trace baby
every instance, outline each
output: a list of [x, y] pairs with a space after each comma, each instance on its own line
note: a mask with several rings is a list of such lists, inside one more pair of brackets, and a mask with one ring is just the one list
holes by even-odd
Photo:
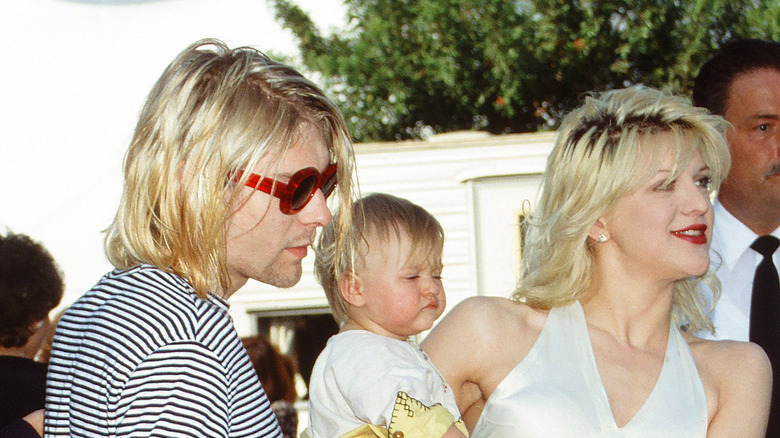
[[325, 291], [334, 316], [341, 325], [341, 331], [332, 337], [316, 361], [310, 381], [310, 416], [308, 433], [311, 438], [358, 437], [461, 437], [467, 436], [452, 392], [434, 365], [411, 338], [429, 329], [443, 313], [446, 302], [441, 280], [443, 239], [443, 228], [429, 212], [407, 200], [385, 194], [371, 194], [354, 203], [354, 220], [357, 255], [342, 258], [351, 266], [335, 266], [335, 232], [332, 226], [325, 228], [316, 249], [315, 273]]

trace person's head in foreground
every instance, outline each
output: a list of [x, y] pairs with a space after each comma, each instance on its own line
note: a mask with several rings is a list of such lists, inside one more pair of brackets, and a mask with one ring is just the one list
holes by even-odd
[[709, 115], [705, 109], [694, 107], [686, 100], [651, 88], [636, 86], [588, 97], [583, 105], [569, 114], [562, 123], [556, 143], [549, 157], [538, 204], [528, 219], [520, 281], [514, 298], [535, 307], [547, 308], [564, 305], [580, 299], [599, 278], [594, 278], [594, 263], [601, 253], [609, 251], [622, 261], [620, 269], [630, 269], [632, 274], [674, 283], [673, 316], [678, 323], [689, 325], [691, 332], [712, 328], [704, 298], [696, 287], [701, 278], [709, 279], [709, 243], [711, 239], [713, 216], [710, 198], [728, 172], [730, 160], [724, 136], [725, 123], [721, 117]]
[[[250, 47], [231, 49], [219, 40], [201, 40], [183, 51], [167, 68], [149, 94], [124, 162], [125, 184], [120, 206], [106, 238], [106, 252], [112, 264], [123, 269], [145, 262], [185, 278], [202, 298], [210, 291], [227, 298], [250, 278], [279, 287], [291, 287], [299, 281], [302, 272], [301, 263], [314, 239], [316, 229], [332, 222], [326, 202], [328, 195], [337, 192], [339, 200], [351, 200], [353, 156], [350, 139], [341, 114], [319, 88], [295, 70]], [[340, 219], [335, 225], [342, 237], [350, 234], [351, 202], [339, 202]]]
[[718, 193], [719, 201], [732, 215], [758, 235], [768, 235], [780, 226], [780, 42], [751, 39], [734, 41], [722, 47], [700, 70], [695, 81], [693, 92], [694, 103], [724, 117], [730, 124], [727, 135], [732, 161], [732, 166]]
[[34, 357], [50, 330], [49, 312], [60, 303], [64, 290], [64, 284], [60, 270], [51, 254], [41, 244], [34, 241], [27, 235], [8, 232], [4, 235], [0, 235], [0, 294], [4, 303], [0, 312], [0, 353], [15, 351], [30, 359]]
[[353, 208], [355, 232], [352, 236], [355, 255], [341, 254], [335, 244], [337, 229], [331, 225], [325, 228], [317, 245], [315, 264], [315, 274], [323, 287], [335, 318], [343, 325], [343, 329], [361, 329], [385, 336], [401, 339], [405, 339], [429, 329], [444, 310], [446, 301], [441, 279], [444, 232], [438, 221], [423, 208], [405, 199], [382, 193], [375, 193], [356, 201]]

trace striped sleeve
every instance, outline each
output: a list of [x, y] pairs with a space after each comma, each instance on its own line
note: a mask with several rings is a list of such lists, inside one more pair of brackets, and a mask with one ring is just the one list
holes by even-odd
[[146, 265], [110, 273], [71, 306], [59, 322], [53, 344], [47, 383], [45, 434], [47, 438], [136, 437], [224, 437], [229, 438], [268, 437], [281, 438], [281, 432], [266, 396], [229, 317], [227, 302], [216, 297], [201, 300], [182, 278]]
[[158, 349], [139, 364], [127, 382], [117, 407], [120, 414], [117, 420], [117, 435], [125, 437], [177, 437], [230, 436], [230, 407], [227, 399], [228, 383], [225, 378], [226, 372], [215, 355], [202, 345], [192, 342], [177, 342]]

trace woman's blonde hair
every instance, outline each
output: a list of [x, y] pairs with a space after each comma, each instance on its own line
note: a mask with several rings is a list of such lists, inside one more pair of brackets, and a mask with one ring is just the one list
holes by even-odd
[[[593, 264], [592, 241], [587, 235], [599, 217], [612, 210], [620, 198], [634, 191], [661, 168], [664, 154], [672, 153], [675, 162], [666, 182], [674, 180], [684, 171], [697, 151], [711, 172], [710, 190], [716, 191], [730, 168], [730, 156], [724, 135], [726, 123], [720, 116], [710, 115], [705, 109], [694, 107], [685, 99], [643, 86], [634, 86], [586, 98], [585, 104], [568, 114], [559, 130], [556, 142], [548, 160], [536, 209], [527, 219], [520, 278], [513, 298], [539, 308], [562, 306], [580, 299], [589, 288]], [[688, 325], [691, 331], [713, 330], [705, 299], [699, 285], [700, 280], [708, 283], [713, 293], [713, 306], [719, 294], [719, 282], [709, 270], [703, 277], [689, 278], [677, 282], [674, 289], [672, 317], [676, 323]]]
[[[383, 193], [374, 193], [354, 202], [352, 222], [356, 230], [351, 237], [351, 247], [356, 249], [356, 254], [340, 253], [337, 247], [338, 230], [332, 225], [325, 227], [316, 246], [314, 273], [324, 290], [334, 317], [339, 324], [346, 322], [349, 316], [347, 305], [339, 289], [339, 280], [344, 273], [355, 273], [371, 244], [380, 246], [390, 239], [400, 239], [404, 233], [413, 244], [410, 254], [406, 254], [407, 263], [413, 263], [430, 261], [440, 269], [444, 238], [444, 232], [442, 226], [430, 212], [406, 199]], [[368, 236], [375, 238], [369, 242]]]
[[105, 249], [110, 262], [121, 270], [144, 262], [187, 279], [201, 298], [216, 287], [227, 290], [230, 284], [226, 263], [226, 220], [237, 207], [238, 194], [248, 177], [248, 172], [237, 182], [232, 180], [237, 170], [254, 168], [262, 157], [273, 156], [270, 166], [278, 166], [291, 146], [300, 140], [302, 131], [312, 126], [320, 131], [329, 149], [331, 163], [338, 163], [337, 196], [342, 219], [335, 226], [346, 235], [350, 232], [353, 156], [351, 142], [342, 115], [320, 89], [294, 69], [272, 60], [257, 50], [247, 47], [231, 49], [219, 40], [209, 39], [196, 42], [180, 53], [166, 69], [153, 87], [143, 108], [124, 162], [124, 190], [115, 219], [107, 231]]

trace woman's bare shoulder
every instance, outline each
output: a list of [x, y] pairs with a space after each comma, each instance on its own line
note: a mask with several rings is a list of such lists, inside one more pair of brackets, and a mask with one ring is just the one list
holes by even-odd
[[421, 344], [455, 391], [456, 399], [467, 421], [474, 420], [491, 393], [505, 377], [525, 356], [540, 332], [546, 318], [546, 312], [505, 298], [480, 296], [466, 299], [454, 307], [434, 328]]
[[740, 368], [745, 367], [760, 372], [763, 368], [770, 369], [770, 364], [767, 356], [763, 349], [755, 343], [727, 340], [709, 340], [696, 337], [688, 334], [684, 334], [698, 367], [730, 374], [735, 373], [734, 364], [739, 362]]
[[[506, 331], [510, 332], [540, 329], [546, 319], [547, 311], [533, 308], [524, 304], [503, 297], [481, 296], [467, 298], [454, 307], [446, 317], [440, 322], [441, 326], [451, 325], [462, 330], [467, 326], [480, 333], [491, 334], [490, 338], [496, 338], [499, 333]], [[505, 333], [509, 335], [515, 333]]]
[[546, 319], [547, 311], [536, 309], [509, 299], [498, 297], [477, 296], [465, 299], [453, 308], [433, 329], [423, 342], [423, 348], [432, 350], [434, 355], [441, 346], [449, 346], [454, 350], [453, 343], [457, 343], [461, 351], [470, 351], [474, 357], [481, 355], [494, 358], [505, 353], [511, 355], [510, 361], [523, 357], [540, 333]]
[[701, 377], [706, 386], [708, 382], [716, 387], [718, 393], [737, 391], [741, 388], [771, 385], [771, 365], [767, 356], [763, 349], [755, 343], [726, 340], [707, 340], [685, 335]]
[[725, 340], [714, 341], [697, 338], [686, 333], [685, 337], [688, 342], [707, 396], [711, 436], [734, 436], [738, 430], [740, 436], [763, 436], [763, 429], [766, 425], [772, 384], [772, 373], [769, 359], [761, 347], [754, 343]]

